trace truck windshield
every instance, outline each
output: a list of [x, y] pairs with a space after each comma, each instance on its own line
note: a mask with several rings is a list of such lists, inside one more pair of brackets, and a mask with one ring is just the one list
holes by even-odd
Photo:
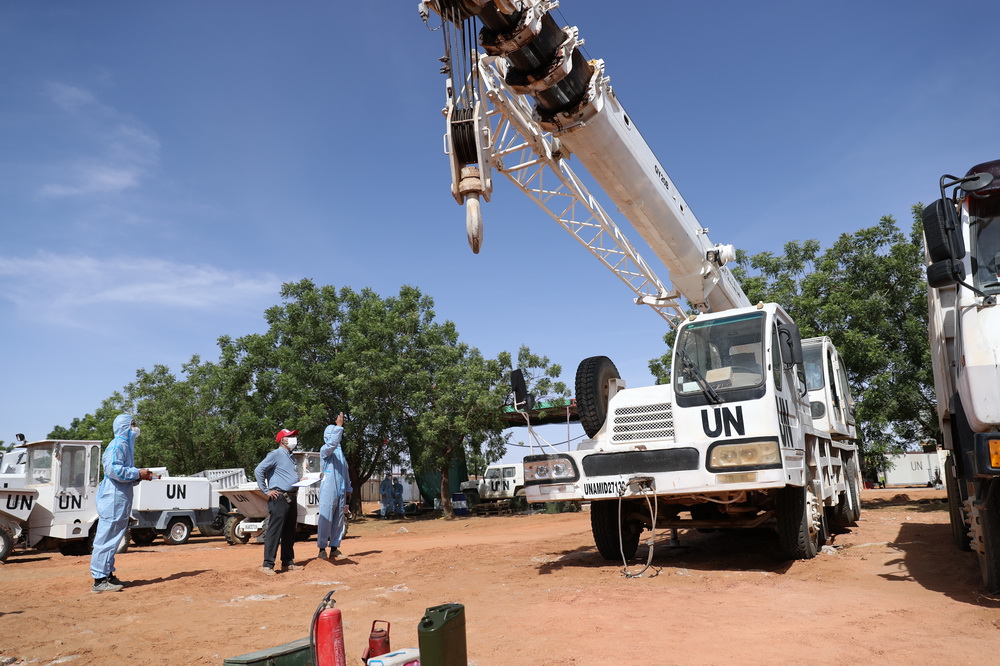
[[52, 444], [34, 446], [30, 450], [28, 460], [28, 475], [29, 483], [34, 484], [42, 484], [51, 482], [52, 463]]
[[765, 375], [761, 361], [764, 356], [764, 327], [766, 319], [764, 313], [756, 312], [729, 318], [694, 322], [682, 328], [675, 344], [679, 354], [686, 354], [691, 364], [675, 362], [675, 390], [680, 394], [696, 394], [705, 392], [698, 375], [704, 378], [710, 388], [719, 393], [731, 390], [755, 387], [763, 384]]
[[811, 391], [823, 388], [825, 384], [823, 369], [822, 345], [807, 346], [803, 345], [804, 368], [806, 376], [807, 390]]
[[1000, 196], [986, 199], [971, 199], [970, 203], [971, 227], [973, 231], [972, 266], [975, 277], [975, 286], [987, 294], [1000, 293]]

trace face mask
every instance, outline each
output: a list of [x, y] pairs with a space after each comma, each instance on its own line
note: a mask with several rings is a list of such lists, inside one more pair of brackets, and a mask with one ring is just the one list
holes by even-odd
[[287, 437], [285, 445], [290, 451], [295, 449], [297, 445], [297, 438], [293, 437]]
[[132, 426], [131, 429], [132, 434], [134, 438], [138, 437], [140, 433], [140, 428], [137, 426]]

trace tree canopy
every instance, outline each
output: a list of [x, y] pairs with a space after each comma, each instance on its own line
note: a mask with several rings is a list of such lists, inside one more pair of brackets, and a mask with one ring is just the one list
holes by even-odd
[[[454, 323], [436, 321], [432, 299], [413, 287], [403, 286], [397, 295], [384, 298], [369, 289], [334, 288], [303, 280], [282, 285], [282, 303], [265, 310], [266, 332], [219, 339], [220, 358], [209, 364], [196, 356], [182, 366], [180, 379], [163, 364], [137, 371], [135, 381], [102, 402], [100, 408], [65, 427], [54, 427], [50, 437], [110, 440], [112, 418], [123, 410], [134, 415], [143, 431], [136, 445], [136, 459], [144, 466], [165, 466], [175, 475], [210, 469], [237, 467], [251, 470], [275, 444], [274, 434], [283, 427], [298, 430], [303, 450], [319, 450], [324, 429], [343, 411], [345, 415], [343, 447], [354, 487], [408, 461], [415, 467], [445, 471], [441, 497], [450, 513], [447, 470], [455, 460], [495, 461], [504, 455], [507, 439], [499, 414], [512, 393], [507, 379], [512, 359], [508, 351], [491, 360], [460, 339]], [[522, 345], [517, 356], [535, 392], [568, 395], [565, 385], [557, 380], [561, 369]], [[360, 494], [354, 494], [355, 510], [360, 506]]]

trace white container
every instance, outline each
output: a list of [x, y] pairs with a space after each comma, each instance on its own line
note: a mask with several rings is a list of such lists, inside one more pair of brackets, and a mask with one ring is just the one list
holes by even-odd
[[419, 648], [407, 648], [400, 650], [395, 650], [389, 653], [375, 657], [369, 658], [367, 664], [369, 666], [419, 666]]

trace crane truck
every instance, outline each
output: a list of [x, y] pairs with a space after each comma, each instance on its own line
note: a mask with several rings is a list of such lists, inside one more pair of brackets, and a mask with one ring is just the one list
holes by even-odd
[[[963, 178], [945, 174], [939, 179], [940, 198], [922, 211], [928, 290], [928, 329], [938, 416], [944, 448], [950, 452], [944, 472], [953, 537], [959, 549], [976, 552], [984, 586], [991, 593], [1000, 592], [1000, 308], [996, 307], [1000, 286], [1000, 159], [973, 166]], [[949, 197], [946, 189], [954, 187]]]
[[[606, 560], [634, 558], [642, 530], [685, 527], [699, 529], [774, 527], [782, 554], [790, 559], [814, 558], [833, 524], [850, 525], [859, 517], [859, 471], [854, 408], [842, 362], [829, 337], [802, 341], [798, 327], [778, 303], [751, 304], [726, 264], [736, 258], [732, 245], [713, 244], [612, 89], [603, 61], [585, 59], [577, 27], [560, 27], [550, 14], [559, 3], [552, 0], [424, 0], [418, 5], [425, 24], [433, 12], [440, 16], [445, 45], [442, 72], [446, 74], [445, 145], [451, 168], [453, 197], [466, 208], [466, 235], [474, 253], [481, 249], [483, 233], [481, 202], [491, 200], [494, 170], [508, 178], [630, 288], [638, 304], [650, 306], [676, 330], [670, 383], [629, 389], [607, 356], [584, 358], [576, 373], [576, 402], [587, 438], [575, 451], [526, 456], [525, 485], [528, 502], [589, 500], [594, 544]], [[574, 156], [670, 272], [670, 286], [662, 282], [573, 168]], [[476, 44], [471, 43], [476, 21], [483, 23]]]

